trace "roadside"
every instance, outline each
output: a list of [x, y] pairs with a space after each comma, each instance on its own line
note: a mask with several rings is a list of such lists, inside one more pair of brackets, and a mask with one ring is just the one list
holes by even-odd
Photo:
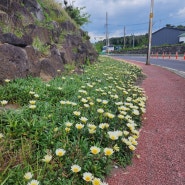
[[[159, 66], [166, 69], [184, 78], [185, 78], [185, 72], [183, 71], [176, 70], [171, 68]], [[158, 66], [157, 64], [156, 66]]]
[[133, 159], [133, 164], [125, 169], [115, 168], [107, 179], [109, 185], [175, 185], [184, 185], [185, 183], [185, 143], [185, 93], [185, 79], [167, 70], [157, 66], [152, 65], [148, 66], [142, 63], [127, 61], [136, 64], [142, 68], [147, 77], [143, 82], [142, 85], [148, 97], [147, 104], [147, 111], [145, 115], [146, 119], [143, 120], [143, 124], [138, 142], [138, 146], [135, 152], [135, 156]]

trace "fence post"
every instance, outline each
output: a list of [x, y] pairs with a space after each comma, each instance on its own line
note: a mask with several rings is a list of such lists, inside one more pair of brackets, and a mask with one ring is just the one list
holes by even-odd
[[163, 51], [162, 57], [164, 60], [164, 53]]

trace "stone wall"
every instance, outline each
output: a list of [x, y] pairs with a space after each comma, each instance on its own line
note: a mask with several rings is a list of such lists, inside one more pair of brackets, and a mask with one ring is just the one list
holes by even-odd
[[[80, 29], [73, 23], [69, 17], [61, 17], [62, 21], [52, 20], [49, 22], [42, 20], [47, 18], [44, 17], [44, 11], [49, 17], [49, 9], [45, 8], [42, 9], [36, 0], [0, 0], [0, 84], [4, 82], [4, 79], [12, 79], [30, 76], [37, 76], [46, 79], [50, 79], [65, 71], [65, 66], [66, 64], [74, 66], [73, 72], [81, 72], [85, 63], [94, 63], [97, 59], [98, 55], [94, 48], [90, 42], [86, 32]], [[52, 11], [56, 12], [56, 18], [58, 18], [58, 10], [52, 9]]]

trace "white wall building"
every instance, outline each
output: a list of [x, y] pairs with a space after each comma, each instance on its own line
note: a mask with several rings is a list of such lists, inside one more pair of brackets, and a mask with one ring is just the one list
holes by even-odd
[[182, 43], [182, 42], [185, 43], [185, 33], [183, 33], [179, 35], [179, 42]]

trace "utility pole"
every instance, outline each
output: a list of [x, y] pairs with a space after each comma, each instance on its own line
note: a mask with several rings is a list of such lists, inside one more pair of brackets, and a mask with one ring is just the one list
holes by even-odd
[[126, 46], [126, 29], [124, 25], [124, 49]]
[[109, 45], [109, 39], [108, 26], [108, 13], [106, 11], [106, 26], [105, 24], [106, 28], [106, 49], [108, 53], [109, 51], [108, 47]]
[[135, 46], [135, 39], [134, 34], [132, 34], [133, 40], [133, 49]]
[[151, 49], [152, 35], [152, 26], [153, 12], [154, 0], [151, 0], [150, 14], [149, 19], [149, 27], [148, 36], [149, 34], [148, 39], [148, 50], [146, 62], [146, 65], [150, 65], [150, 59]]

